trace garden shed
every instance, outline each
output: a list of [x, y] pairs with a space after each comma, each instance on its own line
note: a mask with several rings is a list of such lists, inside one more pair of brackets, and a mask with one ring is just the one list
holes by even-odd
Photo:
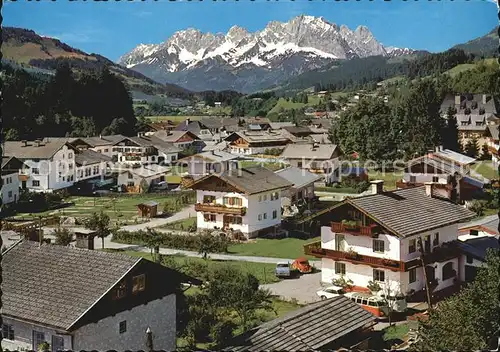
[[160, 203], [153, 201], [147, 201], [137, 205], [139, 214], [141, 217], [145, 217], [150, 218], [157, 216], [157, 212], [158, 204]]

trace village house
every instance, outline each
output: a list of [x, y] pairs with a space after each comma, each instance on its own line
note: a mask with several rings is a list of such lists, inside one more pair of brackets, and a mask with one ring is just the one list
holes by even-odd
[[296, 144], [289, 144], [283, 151], [280, 157], [290, 163], [290, 165], [307, 170], [313, 173], [322, 175], [326, 184], [330, 184], [338, 181], [340, 176], [338, 158], [341, 154], [340, 149], [335, 144], [319, 144], [321, 143], [303, 144], [298, 143]]
[[366, 350], [370, 348], [370, 340], [372, 336], [373, 327], [376, 323], [376, 317], [346, 297], [341, 295], [327, 300], [307, 305], [296, 310], [284, 316], [265, 323], [231, 339], [227, 344], [231, 347], [223, 348], [224, 351], [246, 351], [250, 352], [269, 351], [287, 351], [340, 350], [344, 348], [348, 350]]
[[281, 203], [283, 210], [283, 216], [290, 216], [295, 215], [298, 211], [298, 206], [306, 206], [312, 204], [317, 198], [314, 192], [314, 186], [315, 182], [322, 181], [323, 177], [320, 175], [312, 173], [304, 169], [300, 169], [296, 167], [291, 166], [280, 170], [275, 171], [276, 174], [291, 183], [293, 186], [281, 192]]
[[200, 176], [215, 172], [219, 173], [228, 170], [234, 170], [238, 169], [238, 157], [230, 153], [219, 150], [212, 150], [196, 154], [179, 160], [178, 163], [187, 167], [187, 172], [191, 175]]
[[465, 282], [471, 282], [475, 279], [479, 268], [485, 266], [487, 258], [487, 253], [488, 249], [496, 250], [500, 250], [500, 243], [497, 236], [496, 238], [492, 236], [485, 236], [481, 237], [471, 238], [464, 240], [456, 241], [456, 246], [461, 250], [462, 254], [459, 259], [460, 275], [460, 281]]
[[500, 139], [499, 134], [500, 124], [492, 124], [488, 126], [488, 127], [490, 134], [490, 136], [487, 143], [489, 153], [491, 154], [492, 164], [493, 167], [496, 168], [500, 165]]
[[228, 133], [227, 131], [233, 128], [237, 128], [239, 120], [235, 118], [203, 118], [199, 120], [190, 120], [188, 117], [184, 122], [180, 123], [176, 128], [176, 130], [181, 131], [188, 131], [196, 135], [199, 139], [204, 140], [211, 141], [215, 141], [219, 142], [223, 138], [227, 137]]
[[464, 241], [471, 239], [483, 237], [495, 237], [498, 239], [500, 238], [499, 225], [499, 219], [497, 214], [493, 215], [487, 216], [477, 220], [462, 224], [459, 228], [459, 232], [458, 239]]
[[127, 192], [134, 193], [139, 193], [146, 192], [151, 187], [166, 180], [167, 174], [172, 170], [168, 167], [156, 164], [151, 164], [147, 165], [143, 165], [139, 167], [130, 167], [125, 169], [121, 168], [118, 169], [117, 184], [118, 186], [126, 188]]
[[146, 330], [151, 331], [154, 350], [176, 350], [176, 296], [182, 283], [196, 283], [191, 279], [176, 271], [141, 258], [136, 258], [126, 255], [27, 241], [20, 241], [3, 252], [2, 266], [4, 273], [2, 284], [2, 327], [3, 335], [1, 346], [4, 350], [39, 350], [40, 344], [47, 342], [51, 351], [74, 350], [146, 350]]
[[248, 238], [252, 238], [280, 232], [281, 218], [281, 192], [292, 186], [292, 184], [268, 169], [261, 167], [253, 167], [251, 168], [241, 168], [236, 172], [232, 170], [207, 175], [196, 180], [188, 186], [197, 192], [197, 202], [194, 207], [197, 212], [197, 224], [198, 230], [209, 229], [218, 229], [224, 231], [240, 232]]
[[118, 134], [119, 135], [113, 135], [103, 136], [101, 135], [93, 137], [79, 138], [74, 138], [69, 140], [73, 145], [80, 149], [90, 149], [94, 151], [98, 152], [109, 157], [118, 156], [117, 151], [113, 152], [113, 146], [118, 143], [124, 140], [126, 137], [122, 135]]
[[231, 153], [238, 155], [244, 155], [263, 154], [273, 149], [277, 149], [282, 150], [289, 144], [293, 142], [295, 138], [287, 132], [283, 130], [274, 131], [270, 130], [268, 131], [244, 131], [234, 132], [225, 139], [228, 143], [228, 147]]
[[449, 150], [437, 147], [435, 151], [409, 161], [404, 171], [403, 178], [395, 183], [397, 188], [405, 188], [422, 186], [427, 182], [435, 182], [436, 191], [438, 189], [447, 197], [458, 202], [468, 201], [481, 194], [484, 187], [489, 181], [479, 175], [471, 176], [470, 167], [476, 160], [465, 155]]
[[333, 280], [342, 278], [352, 280], [354, 290], [366, 291], [371, 282], [378, 283], [385, 292], [410, 296], [425, 289], [425, 276], [434, 292], [453, 286], [458, 283], [461, 276], [459, 264], [460, 252], [451, 244], [457, 240], [459, 222], [465, 221], [475, 217], [474, 213], [448, 200], [437, 197], [433, 191], [433, 184], [427, 184], [423, 187], [410, 188], [383, 193], [383, 181], [373, 181], [372, 186], [372, 195], [355, 198], [349, 198], [339, 203], [331, 213], [331, 225], [321, 227], [321, 240], [305, 246], [305, 253], [322, 259], [322, 282], [329, 283]]
[[195, 134], [189, 131], [184, 131], [175, 130], [171, 131], [157, 131], [150, 137], [154, 136], [165, 142], [168, 142], [181, 149], [185, 149], [191, 146], [195, 140], [199, 139]]
[[441, 112], [445, 118], [447, 117], [448, 107], [455, 109], [459, 135], [459, 141], [464, 147], [470, 139], [476, 138], [480, 148], [488, 142], [489, 133], [488, 124], [497, 121], [500, 116], [494, 97], [487, 94], [466, 94], [456, 95], [448, 94], [441, 105]]
[[19, 199], [20, 182], [19, 177], [19, 171], [23, 169], [23, 162], [18, 159], [14, 157], [2, 157], [1, 168], [1, 197], [3, 205], [7, 204], [16, 203]]
[[74, 186], [88, 188], [92, 190], [95, 186], [114, 183], [112, 178], [106, 179], [107, 172], [110, 166], [111, 160], [109, 156], [97, 152], [90, 149], [85, 150], [78, 150], [75, 154], [75, 181]]
[[23, 167], [20, 171], [21, 188], [25, 188], [36, 192], [50, 192], [71, 187], [75, 181], [75, 154], [79, 151], [64, 138], [49, 139], [30, 141], [5, 141], [3, 148], [4, 156], [11, 157], [15, 157], [24, 163]]

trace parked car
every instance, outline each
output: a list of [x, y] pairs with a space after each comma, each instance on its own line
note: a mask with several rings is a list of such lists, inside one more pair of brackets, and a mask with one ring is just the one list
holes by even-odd
[[281, 262], [276, 265], [275, 274], [277, 277], [282, 278], [289, 278], [293, 277], [297, 275], [298, 271], [293, 268], [292, 267], [288, 262]]
[[325, 288], [324, 288], [317, 291], [317, 294], [322, 300], [327, 299], [341, 295], [345, 294], [345, 292], [342, 287], [336, 286], [330, 286]]
[[354, 292], [349, 292], [344, 295], [353, 301], [353, 302], [359, 304], [363, 308], [376, 316], [380, 318], [383, 317], [388, 317], [389, 313], [389, 308], [387, 304], [384, 299], [378, 296], [366, 293]]
[[159, 182], [155, 184], [154, 184], [153, 188], [156, 190], [167, 190], [168, 188], [168, 182], [164, 181], [160, 181], [162, 182]]
[[307, 259], [303, 257], [296, 259], [292, 264], [292, 268], [296, 269], [297, 270], [301, 273], [311, 273], [312, 271], [312, 267]]

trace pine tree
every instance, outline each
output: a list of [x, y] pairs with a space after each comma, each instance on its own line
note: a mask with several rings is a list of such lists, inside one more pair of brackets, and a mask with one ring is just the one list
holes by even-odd
[[455, 117], [456, 112], [453, 107], [449, 107], [446, 114], [446, 123], [445, 127], [443, 131], [442, 139], [444, 148], [452, 150], [458, 152], [460, 151], [459, 138], [458, 128], [457, 124], [456, 115]]
[[466, 144], [465, 147], [465, 152], [467, 156], [475, 158], [477, 156], [479, 152], [479, 148], [478, 141], [476, 137], [472, 137], [474, 138], [469, 139]]

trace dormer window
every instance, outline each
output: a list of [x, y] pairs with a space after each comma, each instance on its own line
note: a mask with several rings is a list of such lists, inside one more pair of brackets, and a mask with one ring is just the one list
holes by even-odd
[[112, 292], [112, 298], [113, 300], [117, 300], [122, 298], [126, 296], [126, 283], [125, 281], [121, 281]]

